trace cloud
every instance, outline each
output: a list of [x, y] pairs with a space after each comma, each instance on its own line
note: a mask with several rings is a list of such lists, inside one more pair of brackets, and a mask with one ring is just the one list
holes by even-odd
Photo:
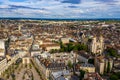
[[19, 8], [28, 9], [33, 9], [42, 10], [46, 10], [43, 8], [36, 8], [32, 7], [24, 6], [12, 5], [8, 5], [12, 8], [16, 8], [15, 9]]
[[99, 18], [104, 17], [102, 18], [111, 17], [116, 17], [120, 18], [120, 14], [119, 16], [120, 10], [120, 0], [0, 0], [0, 13], [1, 13], [0, 17], [8, 16], [15, 17], [35, 17], [42, 18], [40, 17], [53, 18], [96, 18], [94, 17]]
[[115, 2], [115, 0], [94, 0], [96, 1], [105, 2], [109, 3], [110, 2]]
[[27, 0], [10, 0], [8, 1], [15, 2], [23, 2]]
[[[12, 11], [14, 12], [22, 15], [27, 14], [34, 14], [32, 13], [37, 14], [42, 14], [47, 15], [45, 14], [50, 14], [50, 12], [43, 10], [35, 10], [31, 9], [33, 10], [29, 9], [17, 9]], [[24, 12], [24, 13], [23, 14], [23, 12]]]
[[73, 13], [75, 13], [79, 14], [84, 13], [84, 10], [79, 10], [81, 9], [77, 10], [73, 10]]
[[62, 3], [69, 3], [74, 4], [78, 4], [82, 1], [80, 0], [63, 0]]
[[4, 8], [2, 9], [7, 8], [11, 8], [7, 5], [0, 5], [0, 8]]
[[71, 8], [79, 8], [76, 6], [71, 6], [73, 5], [67, 7]]

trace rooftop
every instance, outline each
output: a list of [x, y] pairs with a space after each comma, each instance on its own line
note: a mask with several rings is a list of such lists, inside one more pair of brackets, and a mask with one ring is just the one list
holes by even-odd
[[84, 63], [86, 64], [82, 64], [79, 66], [84, 67], [94, 67], [94, 65], [92, 64]]
[[6, 58], [1, 56], [0, 57], [0, 61], [1, 61]]
[[[70, 72], [67, 70], [64, 71], [52, 72], [53, 77], [56, 79], [62, 76], [62, 75], [65, 76], [70, 75]], [[65, 78], [61, 80], [67, 80]]]
[[97, 73], [87, 73], [86, 75], [87, 77], [83, 80], [105, 80]]
[[80, 55], [88, 59], [89, 58], [91, 57], [90, 54], [89, 55], [86, 51], [82, 50], [78, 52], [78, 55]]
[[37, 56], [37, 57], [40, 62], [41, 63], [47, 68], [51, 68], [49, 69], [56, 68], [65, 68], [65, 66], [66, 68], [65, 63], [61, 63], [53, 62], [49, 59], [46, 59], [39, 56]]

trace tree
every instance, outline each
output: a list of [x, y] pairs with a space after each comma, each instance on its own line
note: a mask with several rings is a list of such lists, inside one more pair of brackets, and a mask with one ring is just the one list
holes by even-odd
[[78, 47], [75, 45], [73, 49], [73, 51], [78, 51]]
[[88, 62], [89, 63], [94, 65], [94, 59], [89, 59]]
[[49, 51], [51, 52], [49, 53], [55, 53], [55, 50], [53, 49]]
[[67, 52], [69, 52], [73, 50], [74, 48], [73, 44], [72, 43], [68, 43], [70, 44], [67, 44]]
[[69, 60], [67, 65], [69, 65], [67, 66], [71, 69], [73, 66], [72, 62]]
[[80, 70], [80, 80], [82, 80], [84, 78], [85, 72], [84, 70]]
[[6, 77], [8, 80], [10, 76], [9, 75], [8, 73]]
[[69, 43], [65, 45], [64, 44], [63, 45], [61, 41], [60, 44], [61, 49], [58, 51], [63, 52], [70, 52], [74, 50], [75, 51], [85, 50], [85, 51], [89, 50], [87, 48], [87, 45], [81, 44], [78, 43], [78, 44]]
[[83, 50], [87, 51], [87, 46], [83, 44], [79, 44], [75, 45], [75, 46], [78, 51]]
[[25, 79], [25, 75], [23, 75], [22, 79], [24, 80]]
[[81, 44], [81, 50], [83, 50], [87, 51], [87, 46], [83, 44]]
[[11, 74], [12, 80], [15, 80], [15, 74], [13, 74], [15, 73]]
[[115, 75], [111, 75], [110, 78], [110, 80], [118, 80], [118, 77]]
[[109, 56], [111, 56], [116, 57], [117, 55], [117, 51], [116, 50], [112, 48], [109, 48], [105, 51], [107, 51]]
[[116, 74], [120, 80], [120, 72], [117, 72]]
[[63, 48], [64, 46], [61, 40], [60, 42], [60, 48]]
[[65, 46], [61, 41], [60, 44], [60, 50], [58, 51], [62, 52], [65, 52]]
[[30, 64], [29, 63], [29, 68], [32, 69], [32, 65]]

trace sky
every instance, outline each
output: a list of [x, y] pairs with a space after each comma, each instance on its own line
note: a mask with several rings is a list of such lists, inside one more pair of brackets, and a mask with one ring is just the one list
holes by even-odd
[[85, 18], [120, 18], [120, 0], [0, 0], [0, 17], [10, 17], [33, 18], [82, 18], [80, 19]]

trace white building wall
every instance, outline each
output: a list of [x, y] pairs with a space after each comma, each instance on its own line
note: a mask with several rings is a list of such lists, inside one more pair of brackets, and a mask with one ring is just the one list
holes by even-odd
[[104, 73], [104, 68], [105, 64], [104, 63], [100, 63], [99, 66], [99, 73], [102, 74]]
[[5, 49], [5, 41], [4, 40], [0, 40], [0, 49]]
[[98, 38], [94, 37], [91, 44], [90, 45], [90, 51], [95, 54], [98, 53], [102, 54], [101, 53], [103, 52], [104, 46], [104, 40], [102, 36]]
[[6, 58], [1, 61], [0, 62], [0, 75], [6, 70], [7, 62]]
[[35, 56], [40, 55], [41, 51], [31, 51], [31, 57]]
[[16, 61], [19, 57], [19, 54], [16, 54], [15, 56], [11, 58], [11, 62], [10, 60], [8, 63], [6, 57], [4, 60], [0, 61], [0, 75], [7, 69], [8, 69], [9, 66], [16, 62]]
[[0, 40], [0, 48], [1, 52], [0, 50], [0, 56], [5, 56], [5, 41], [4, 40]]

